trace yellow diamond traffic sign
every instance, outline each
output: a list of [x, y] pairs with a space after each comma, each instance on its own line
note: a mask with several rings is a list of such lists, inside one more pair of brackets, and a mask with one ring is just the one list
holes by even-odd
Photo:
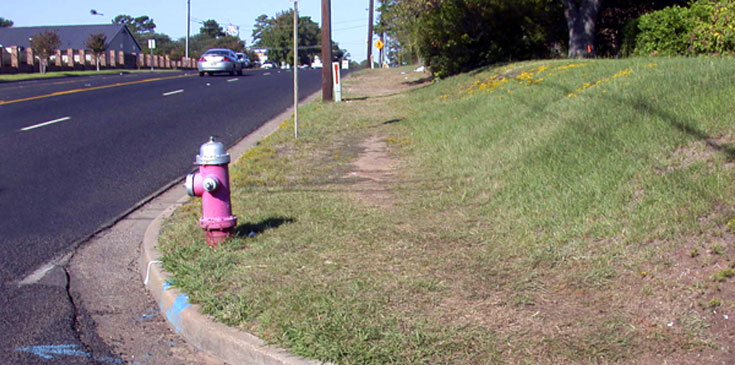
[[384, 42], [382, 40], [378, 40], [375, 44], [376, 48], [380, 49], [379, 50], [383, 48], [384, 46]]

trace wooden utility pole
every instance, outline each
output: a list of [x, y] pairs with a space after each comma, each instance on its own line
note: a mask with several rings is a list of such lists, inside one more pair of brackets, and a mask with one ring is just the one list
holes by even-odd
[[367, 61], [371, 69], [374, 68], [372, 57], [372, 44], [373, 26], [374, 0], [370, 0], [369, 5], [369, 22], [368, 27], [367, 50]]
[[322, 86], [323, 102], [329, 102], [333, 101], [332, 78], [332, 52], [331, 29], [331, 0], [322, 0], [322, 7], [321, 11], [322, 15], [322, 50], [321, 54], [322, 64]]

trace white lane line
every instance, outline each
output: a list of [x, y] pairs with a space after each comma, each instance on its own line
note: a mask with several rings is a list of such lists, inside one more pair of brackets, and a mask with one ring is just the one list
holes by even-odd
[[26, 131], [42, 127], [61, 122], [66, 121], [71, 119], [71, 117], [64, 117], [58, 119], [38, 124], [30, 126], [20, 129], [20, 131]]
[[169, 96], [181, 93], [185, 92], [184, 91], [183, 89], [178, 89], [180, 90], [177, 90], [161, 94], [164, 96]]
[[239, 81], [239, 79], [237, 78], [233, 79], [230, 79], [226, 81], [228, 82], [232, 82]]
[[268, 76], [272, 74], [269, 72], [265, 72], [267, 73], [263, 73], [263, 76]]

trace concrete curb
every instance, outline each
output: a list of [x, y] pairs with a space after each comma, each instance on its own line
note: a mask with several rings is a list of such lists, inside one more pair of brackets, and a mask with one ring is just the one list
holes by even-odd
[[[211, 320], [201, 312], [200, 306], [189, 303], [189, 296], [170, 286], [169, 281], [170, 273], [164, 271], [160, 264], [161, 253], [157, 250], [158, 237], [163, 221], [172, 215], [175, 210], [190, 198], [184, 194], [176, 203], [167, 208], [151, 222], [144, 234], [141, 256], [141, 272], [146, 286], [159, 306], [160, 311], [172, 328], [190, 344], [201, 351], [208, 353], [227, 363], [234, 364], [295, 365], [315, 365], [324, 363], [295, 356], [278, 347], [266, 345], [262, 340], [253, 335]], [[291, 115], [293, 109], [289, 109], [244, 138], [229, 150], [234, 161], [258, 141], [274, 132], [280, 123]], [[314, 93], [305, 102], [315, 99], [318, 93]]]

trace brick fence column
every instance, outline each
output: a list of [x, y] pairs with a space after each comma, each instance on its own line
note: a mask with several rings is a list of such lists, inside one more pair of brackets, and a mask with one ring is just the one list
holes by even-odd
[[73, 70], [74, 66], [74, 53], [73, 49], [69, 48], [70, 49], [66, 49], [67, 60], [66, 62], [68, 67], [72, 68]]
[[34, 58], [34, 54], [32, 48], [28, 47], [27, 49], [26, 47], [26, 64], [33, 66], [35, 62]]
[[61, 50], [56, 50], [54, 51], [55, 59], [55, 66], [60, 67], [62, 66], [62, 59]]
[[11, 67], [16, 68], [20, 67], [19, 66], [19, 50], [17, 46], [11, 46]]
[[81, 66], [86, 67], [87, 62], [86, 61], [86, 54], [85, 50], [81, 49], [79, 51], [78, 49], [79, 63]]
[[113, 68], [116, 68], [116, 57], [115, 52], [114, 50], [110, 50], [108, 53], [109, 61], [109, 66]]
[[100, 57], [100, 66], [103, 67], [107, 67], [107, 57], [105, 52], [104, 51], [100, 54], [99, 59]]

